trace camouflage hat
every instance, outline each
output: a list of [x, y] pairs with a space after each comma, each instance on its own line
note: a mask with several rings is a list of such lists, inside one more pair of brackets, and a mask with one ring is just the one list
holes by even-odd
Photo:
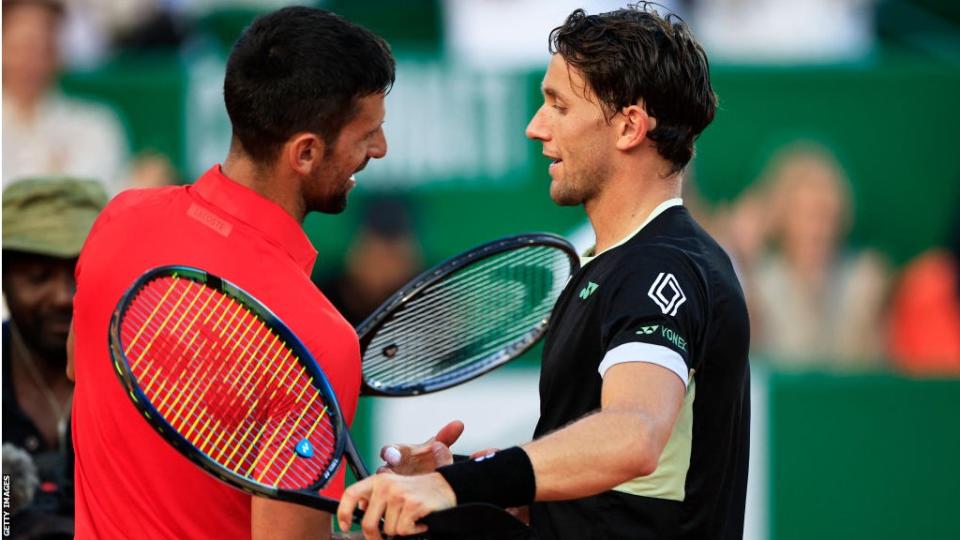
[[2, 249], [19, 251], [64, 258], [77, 256], [99, 212], [109, 199], [101, 184], [95, 181], [60, 177], [40, 177], [18, 181], [5, 188], [2, 195]]

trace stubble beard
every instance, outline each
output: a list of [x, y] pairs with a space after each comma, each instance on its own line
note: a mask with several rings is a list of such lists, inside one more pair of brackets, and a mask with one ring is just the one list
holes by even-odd
[[347, 205], [347, 192], [341, 192], [341, 193], [331, 196], [323, 200], [312, 209], [321, 213], [333, 215], [342, 213], [345, 209]]
[[559, 206], [577, 206], [585, 203], [596, 196], [609, 175], [607, 167], [601, 163], [593, 163], [590, 167], [578, 172], [574, 172], [561, 180], [552, 180], [550, 188], [551, 199]]
[[[307, 212], [313, 211], [333, 215], [342, 213], [346, 209], [348, 195], [351, 186], [348, 179], [340, 184], [335, 192], [329, 193], [315, 193], [307, 202]], [[317, 183], [327, 182], [333, 182], [332, 178], [315, 180]], [[343, 175], [336, 175], [339, 177]]]
[[342, 213], [345, 209], [347, 204], [346, 197], [343, 196], [338, 198], [327, 200], [323, 206], [317, 209], [319, 212], [330, 215], [334, 215]]

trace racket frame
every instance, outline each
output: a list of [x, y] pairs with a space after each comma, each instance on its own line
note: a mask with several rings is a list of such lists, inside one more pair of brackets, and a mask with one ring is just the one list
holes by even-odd
[[417, 298], [429, 287], [448, 276], [474, 263], [508, 251], [524, 247], [539, 246], [556, 248], [567, 254], [570, 262], [570, 276], [574, 275], [580, 268], [579, 256], [573, 246], [561, 236], [550, 233], [531, 233], [505, 237], [482, 244], [444, 261], [421, 273], [392, 295], [356, 328], [360, 341], [362, 382], [361, 395], [387, 397], [404, 397], [432, 393], [465, 383], [505, 364], [523, 354], [537, 343], [547, 331], [547, 318], [522, 341], [500, 351], [498, 358], [483, 369], [465, 372], [461, 376], [447, 377], [438, 383], [413, 385], [412, 389], [378, 388], [368, 383], [362, 363], [367, 348], [381, 328], [391, 319], [392, 315], [413, 299]]
[[[154, 268], [141, 275], [124, 294], [111, 316], [108, 338], [111, 357], [115, 372], [135, 407], [159, 435], [186, 457], [217, 478], [250, 494], [299, 504], [334, 513], [339, 503], [316, 493], [335, 475], [345, 454], [348, 464], [359, 479], [370, 476], [345, 425], [340, 407], [332, 387], [314, 358], [296, 335], [267, 307], [242, 289], [229, 281], [199, 269], [186, 266], [172, 265]], [[271, 487], [251, 480], [224, 467], [191, 443], [176, 430], [153, 405], [141, 389], [122, 348], [121, 329], [123, 318], [132, 301], [146, 283], [165, 276], [179, 277], [199, 282], [240, 302], [260, 319], [284, 341], [310, 375], [311, 383], [324, 399], [337, 435], [331, 462], [318, 480], [309, 486], [295, 490]]]

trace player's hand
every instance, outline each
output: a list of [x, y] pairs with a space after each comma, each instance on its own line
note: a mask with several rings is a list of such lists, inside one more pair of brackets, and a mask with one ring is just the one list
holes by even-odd
[[347, 532], [352, 525], [353, 513], [357, 507], [364, 508], [365, 512], [361, 525], [366, 540], [382, 540], [380, 523], [383, 519], [382, 532], [387, 535], [408, 535], [421, 534], [427, 530], [426, 525], [417, 524], [417, 521], [435, 511], [453, 507], [456, 503], [456, 496], [449, 485], [439, 473], [431, 473], [424, 475], [408, 476], [389, 474], [382, 474], [369, 477], [347, 488], [340, 502], [337, 514], [338, 523], [341, 531]]
[[403, 475], [413, 475], [429, 473], [441, 466], [453, 463], [453, 456], [450, 448], [463, 432], [464, 424], [458, 420], [454, 420], [442, 427], [435, 436], [418, 445], [395, 444], [384, 446], [379, 454], [386, 464], [378, 468], [377, 472], [391, 472]]

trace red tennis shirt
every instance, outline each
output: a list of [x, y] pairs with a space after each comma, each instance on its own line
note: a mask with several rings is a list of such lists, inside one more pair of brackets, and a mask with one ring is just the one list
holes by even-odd
[[[76, 269], [77, 292], [74, 301], [74, 355], [76, 383], [72, 419], [75, 450], [76, 538], [250, 538], [250, 496], [213, 478], [171, 448], [135, 410], [114, 373], [108, 351], [108, 325], [112, 313], [123, 292], [146, 270], [161, 265], [195, 266], [230, 280], [263, 302], [286, 323], [314, 355], [331, 382], [347, 420], [353, 420], [360, 386], [359, 348], [357, 334], [309, 279], [316, 253], [298, 222], [277, 205], [226, 177], [216, 165], [192, 185], [122, 192], [102, 211], [85, 244]], [[338, 499], [344, 490], [342, 470], [321, 493]]]

